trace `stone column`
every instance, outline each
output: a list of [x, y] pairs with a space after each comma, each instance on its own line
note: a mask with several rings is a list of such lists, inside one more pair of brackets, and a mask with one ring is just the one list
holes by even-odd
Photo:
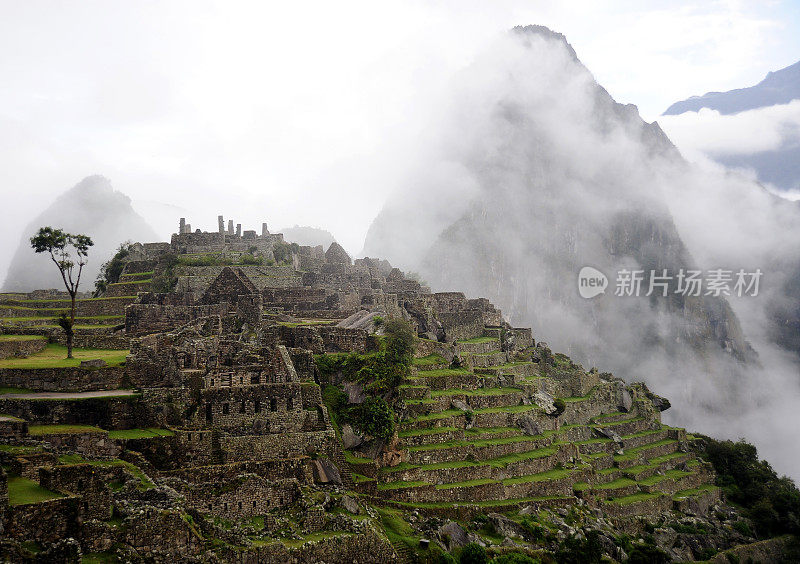
[[236, 235], [237, 237], [241, 237], [241, 224], [237, 224], [236, 227]]
[[218, 215], [218, 231], [220, 234], [224, 234], [225, 229], [224, 228], [224, 219], [222, 215]]
[[228, 220], [228, 226], [227, 228], [229, 236], [234, 234], [233, 225], [233, 220]]
[[186, 232], [186, 222], [185, 218], [180, 218], [179, 223], [179, 234], [182, 234]]
[[262, 237], [265, 237], [270, 234], [269, 233], [268, 229], [267, 224], [265, 221], [263, 224], [262, 222]]

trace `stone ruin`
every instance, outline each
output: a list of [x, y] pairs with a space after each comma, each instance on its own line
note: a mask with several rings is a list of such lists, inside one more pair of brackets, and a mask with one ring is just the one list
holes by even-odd
[[[487, 511], [554, 511], [574, 506], [597, 512], [627, 531], [639, 517], [686, 512], [704, 516], [721, 503], [711, 468], [691, 454], [686, 432], [661, 425], [660, 411], [670, 405], [640, 384], [629, 386], [609, 375], [586, 370], [534, 340], [531, 329], [511, 327], [488, 299], [469, 299], [459, 292], [433, 292], [381, 259], [352, 259], [337, 242], [327, 248], [290, 245], [263, 225], [259, 235], [219, 216], [217, 232], [193, 231], [183, 218], [170, 243], [134, 244], [120, 280], [98, 298], [85, 298], [78, 305], [83, 318], [111, 316], [115, 324], [79, 334], [81, 346], [129, 350], [125, 365], [52, 369], [0, 368], [0, 385], [26, 389], [27, 393], [0, 394], [0, 459], [7, 471], [0, 478], [0, 497], [24, 485], [48, 492], [46, 501], [12, 503], [0, 517], [5, 544], [0, 549], [10, 561], [24, 561], [24, 543], [35, 543], [47, 554], [109, 552], [122, 559], [138, 555], [160, 560], [206, 561], [212, 552], [221, 560], [374, 562], [407, 561], [408, 553], [382, 533], [374, 506], [451, 520], [447, 534], [421, 528], [417, 532], [449, 550], [457, 523]], [[412, 373], [398, 389], [398, 433], [388, 442], [371, 440], [348, 425], [336, 426], [323, 399], [323, 386], [344, 386], [350, 402], [363, 401], [363, 389], [320, 372], [314, 355], [376, 352], [380, 345], [380, 318], [404, 319], [417, 335]], [[58, 335], [45, 325], [1, 327], [20, 337], [0, 350], [7, 358], [34, 355]], [[42, 302], [25, 295], [6, 295], [0, 305], [34, 311]], [[284, 531], [305, 535], [327, 530], [319, 543], [281, 542]], [[693, 557], [691, 545], [675, 540], [674, 555]], [[353, 518], [365, 510], [371, 521]]]

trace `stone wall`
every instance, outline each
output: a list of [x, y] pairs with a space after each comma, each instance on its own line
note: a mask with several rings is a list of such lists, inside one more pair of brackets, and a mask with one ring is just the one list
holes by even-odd
[[76, 391], [114, 390], [121, 388], [125, 380], [125, 367], [110, 367], [97, 369], [73, 367], [74, 368], [0, 369], [0, 387], [11, 387], [26, 388], [38, 391]]
[[13, 358], [24, 358], [43, 350], [48, 342], [46, 338], [39, 338], [37, 339], [13, 340], [0, 340], [0, 359]]
[[282, 508], [295, 502], [301, 495], [298, 481], [293, 479], [285, 479], [273, 481], [254, 474], [239, 475], [224, 482], [195, 483], [189, 486], [183, 492], [190, 507], [228, 519], [241, 519], [265, 514], [277, 508]]
[[460, 340], [468, 340], [474, 338], [483, 336], [484, 324], [482, 313], [478, 310], [464, 310], [455, 312], [439, 312], [437, 316], [442, 325], [445, 332], [446, 340], [451, 343]]
[[4, 397], [0, 396], [0, 412], [21, 418], [33, 424], [82, 424], [93, 425], [108, 429], [119, 429], [134, 428], [147, 422], [142, 416], [146, 414], [137, 396], [73, 399], [46, 399], [36, 400], [16, 399], [8, 395]]
[[113, 440], [108, 438], [107, 432], [92, 432], [88, 433], [66, 433], [37, 435], [36, 438], [49, 444], [54, 451], [67, 453], [74, 452], [82, 455], [88, 458], [104, 458], [109, 459], [118, 457], [121, 451], [120, 445]]
[[204, 305], [176, 305], [168, 304], [136, 303], [125, 308], [125, 331], [130, 336], [139, 336], [171, 330], [196, 320], [211, 316], [226, 316], [229, 308], [227, 303]]
[[23, 540], [31, 540], [43, 543], [53, 543], [65, 538], [79, 536], [82, 516], [82, 509], [79, 496], [70, 496], [31, 504], [11, 506], [8, 510], [5, 530], [3, 536], [7, 538]]

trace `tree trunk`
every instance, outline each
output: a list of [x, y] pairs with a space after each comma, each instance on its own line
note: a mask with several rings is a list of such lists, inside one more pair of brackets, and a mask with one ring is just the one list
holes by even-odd
[[73, 342], [74, 328], [76, 304], [76, 296], [74, 292], [70, 292], [71, 300], [70, 323], [66, 336], [68, 353], [67, 358], [72, 360], [73, 356]]

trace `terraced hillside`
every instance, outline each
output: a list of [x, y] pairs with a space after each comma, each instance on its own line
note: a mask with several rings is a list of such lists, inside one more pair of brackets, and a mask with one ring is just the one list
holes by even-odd
[[[609, 375], [586, 372], [562, 355], [551, 356], [545, 347], [533, 347], [514, 353], [503, 351], [500, 329], [487, 327], [484, 335], [413, 360], [413, 372], [400, 386], [398, 433], [403, 460], [396, 465], [380, 467], [356, 451], [348, 455], [362, 491], [372, 490], [388, 505], [444, 515], [509, 510], [533, 503], [545, 507], [574, 505], [579, 498], [613, 516], [656, 514], [692, 501], [708, 504], [719, 499], [710, 468], [689, 452], [685, 430], [662, 425], [657, 405], [665, 405], [642, 385], [627, 386]], [[455, 363], [445, 361], [447, 356], [457, 359]]]

